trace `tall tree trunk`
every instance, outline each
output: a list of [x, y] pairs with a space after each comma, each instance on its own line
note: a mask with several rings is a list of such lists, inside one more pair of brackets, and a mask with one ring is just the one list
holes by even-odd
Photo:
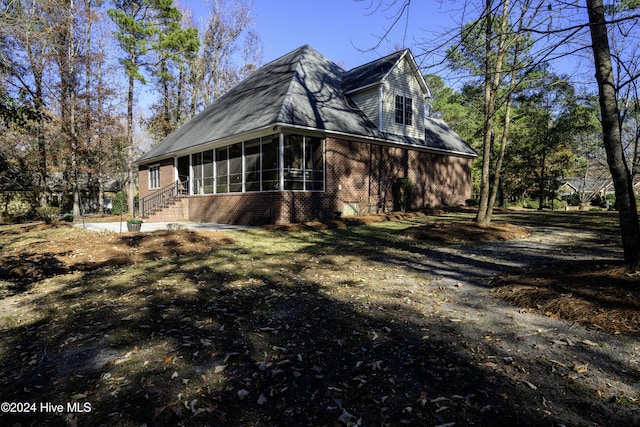
[[510, 126], [511, 100], [511, 92], [507, 101], [504, 122], [504, 126], [500, 142], [499, 150], [494, 172], [494, 177], [490, 192], [488, 204], [486, 211], [486, 223], [490, 222], [492, 217], [493, 207], [495, 203], [500, 183], [501, 170], [503, 162], [508, 138], [508, 134]]
[[73, 179], [73, 214], [76, 218], [81, 215], [81, 205], [79, 176], [80, 146], [76, 126], [76, 119], [75, 115], [77, 90], [75, 70], [76, 60], [76, 50], [74, 30], [74, 21], [75, 17], [74, 4], [74, 0], [71, 0], [69, 6], [69, 15], [67, 16], [65, 53], [66, 57], [63, 61], [64, 65], [62, 87], [63, 105], [66, 104], [68, 133], [71, 145], [71, 155]]
[[134, 78], [132, 74], [129, 78], [129, 83], [127, 107], [127, 162], [128, 184], [127, 198], [128, 202], [128, 211], [132, 216], [134, 213], [135, 194], [136, 186], [135, 180], [136, 176], [134, 161], [133, 128], [133, 109], [134, 87]]
[[498, 46], [495, 55], [495, 64], [491, 60], [493, 52], [491, 43], [493, 36], [493, 21], [492, 0], [486, 0], [486, 8], [485, 51], [486, 55], [485, 70], [485, 83], [484, 113], [483, 162], [481, 180], [479, 208], [476, 218], [477, 225], [484, 226], [490, 223], [492, 206], [489, 205], [490, 193], [490, 171], [494, 121], [496, 97], [499, 86], [505, 52], [508, 22], [508, 14], [509, 0], [503, 0], [503, 6]]
[[167, 66], [167, 60], [163, 58], [161, 65], [161, 70], [163, 78], [163, 110], [163, 117], [164, 115], [163, 124], [163, 137], [167, 137], [171, 132], [173, 127], [171, 121], [170, 105], [169, 82]]
[[[92, 151], [92, 136], [91, 132], [92, 126], [91, 116], [89, 112], [91, 111], [91, 100], [93, 96], [91, 83], [92, 63], [92, 42], [91, 33], [93, 20], [91, 7], [93, 2], [85, 0], [85, 6], [87, 13], [87, 20], [85, 38], [86, 42], [85, 73], [85, 119], [84, 130], [85, 144], [87, 156], [86, 160], [92, 167], [96, 160], [96, 156], [90, 154]], [[96, 171], [97, 181], [99, 184], [100, 180], [99, 172]], [[96, 205], [91, 202], [92, 207]]]
[[546, 159], [547, 153], [546, 149], [541, 153], [540, 165], [541, 173], [540, 171], [539, 192], [539, 198], [538, 200], [539, 204], [538, 209], [542, 211], [544, 204], [545, 189], [546, 173]]
[[184, 83], [184, 66], [180, 63], [179, 74], [177, 89], [177, 104], [175, 107], [175, 112], [174, 117], [173, 126], [178, 127], [182, 124], [182, 91]]
[[491, 0], [486, 0], [485, 56], [484, 97], [484, 108], [482, 164], [480, 187], [480, 195], [479, 206], [476, 220], [479, 225], [483, 226], [489, 224], [486, 217], [489, 198], [489, 194], [491, 145], [493, 126], [493, 117], [492, 74], [491, 51], [492, 53], [491, 41], [493, 37]]
[[35, 103], [38, 120], [36, 134], [37, 132], [38, 162], [38, 184], [39, 204], [42, 208], [49, 204], [48, 197], [49, 190], [46, 182], [47, 174], [47, 149], [44, 126], [43, 98], [42, 75], [37, 75], [34, 72], [36, 98]]
[[607, 154], [607, 161], [613, 180], [620, 223], [625, 262], [631, 269], [640, 269], [640, 227], [635, 199], [633, 192], [632, 177], [626, 162], [622, 146], [622, 142], [615, 84], [611, 59], [611, 54], [605, 18], [605, 12], [602, 0], [586, 0], [588, 11], [592, 44], [594, 56], [602, 120], [604, 146]]

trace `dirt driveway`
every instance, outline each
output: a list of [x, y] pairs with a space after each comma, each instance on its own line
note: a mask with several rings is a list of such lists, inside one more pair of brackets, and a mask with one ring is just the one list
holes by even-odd
[[[532, 398], [525, 403], [559, 421], [559, 425], [603, 425], [608, 417], [608, 405], [622, 402], [628, 411], [618, 413], [618, 421], [611, 420], [609, 424], [640, 425], [640, 342], [637, 335], [614, 334], [561, 319], [553, 313], [541, 313], [534, 308], [517, 308], [497, 298], [496, 283], [509, 285], [509, 277], [531, 266], [539, 270], [557, 269], [557, 275], [561, 278], [563, 261], [573, 265], [585, 262], [596, 267], [623, 257], [620, 248], [614, 243], [605, 243], [597, 230], [568, 230], [563, 227], [530, 227], [533, 236], [524, 239], [438, 247], [424, 254], [424, 258], [413, 262], [413, 267], [434, 276], [447, 303], [440, 306], [439, 314], [455, 324], [457, 333], [468, 356], [478, 363], [496, 371], [499, 376], [510, 378], [522, 387], [530, 389]], [[570, 407], [582, 398], [583, 411]], [[518, 287], [499, 292], [504, 299], [505, 293], [521, 291]], [[566, 295], [575, 302], [580, 296]]]

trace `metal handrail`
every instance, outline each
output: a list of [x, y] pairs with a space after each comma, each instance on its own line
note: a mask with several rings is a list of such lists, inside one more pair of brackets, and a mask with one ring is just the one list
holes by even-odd
[[188, 194], [189, 188], [189, 179], [181, 182], [177, 180], [173, 183], [162, 188], [153, 193], [146, 196], [139, 201], [140, 214], [143, 219], [158, 211], [167, 207], [175, 201], [183, 196]]

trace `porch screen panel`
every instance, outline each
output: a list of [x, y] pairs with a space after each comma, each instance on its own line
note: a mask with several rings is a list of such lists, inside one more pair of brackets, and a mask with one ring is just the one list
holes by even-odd
[[242, 143], [238, 143], [229, 146], [229, 192], [242, 192], [242, 177], [243, 173], [242, 168]]
[[227, 147], [215, 149], [216, 180], [216, 193], [226, 193], [229, 191], [228, 186], [228, 152]]
[[204, 194], [203, 181], [203, 174], [202, 170], [203, 152], [192, 154], [193, 181], [193, 194]]
[[214, 191], [214, 163], [213, 165], [214, 157], [213, 150], [207, 150], [202, 153], [202, 168], [203, 194], [212, 194]]
[[244, 143], [245, 163], [245, 191], [260, 191], [260, 139], [255, 139]]
[[304, 139], [301, 135], [286, 135], [284, 142], [284, 172], [285, 190], [304, 190], [304, 160], [303, 151], [304, 147], [303, 143]]
[[262, 191], [272, 191], [279, 190], [279, 138], [278, 134], [273, 136], [262, 139]]
[[323, 141], [321, 138], [311, 137], [305, 137], [305, 190], [312, 191], [324, 191], [324, 159]]

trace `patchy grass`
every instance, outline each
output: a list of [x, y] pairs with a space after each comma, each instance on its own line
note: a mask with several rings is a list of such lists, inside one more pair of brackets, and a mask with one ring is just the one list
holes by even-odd
[[[440, 246], [469, 240], [473, 234], [498, 237], [507, 230], [516, 238], [527, 233], [509, 225], [471, 232], [471, 212], [443, 212], [439, 215], [404, 216], [357, 226], [343, 222], [334, 228], [304, 225], [293, 232], [280, 228], [206, 234], [187, 231], [129, 234], [93, 233], [69, 227], [5, 229], [0, 231], [2, 251], [0, 285], [0, 393], [5, 401], [64, 404], [68, 402], [90, 403], [92, 412], [35, 413], [31, 415], [3, 414], [0, 419], [30, 425], [341, 425], [471, 425], [508, 425], [527, 419], [529, 425], [623, 423], [638, 409], [636, 394], [612, 401], [603, 400], [593, 389], [575, 391], [576, 380], [536, 374], [541, 354], [502, 367], [497, 347], [487, 344], [509, 334], [487, 328], [486, 337], [474, 341], [467, 325], [451, 313], [455, 297], [424, 269], [421, 259], [434, 255]], [[584, 226], [593, 219], [542, 217], [529, 213], [498, 212], [497, 222], [526, 226]], [[539, 405], [544, 387], [558, 387], [566, 395]]]

